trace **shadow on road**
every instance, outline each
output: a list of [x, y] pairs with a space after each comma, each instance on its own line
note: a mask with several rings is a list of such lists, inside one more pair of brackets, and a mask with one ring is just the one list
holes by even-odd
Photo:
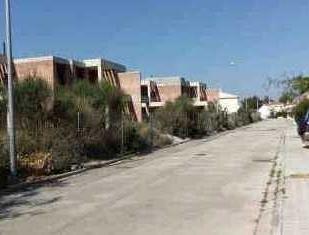
[[51, 188], [58, 187], [63, 187], [68, 184], [63, 181], [53, 181], [47, 183], [41, 184], [37, 184], [25, 187], [20, 189], [14, 190], [7, 190], [0, 192], [0, 220], [5, 219], [11, 219], [26, 215], [31, 215], [29, 216], [44, 214], [44, 211], [35, 209], [37, 206], [48, 205], [57, 202], [62, 198], [60, 196], [49, 198], [44, 199], [40, 198], [40, 192], [41, 194], [40, 188], [43, 187], [53, 187]]

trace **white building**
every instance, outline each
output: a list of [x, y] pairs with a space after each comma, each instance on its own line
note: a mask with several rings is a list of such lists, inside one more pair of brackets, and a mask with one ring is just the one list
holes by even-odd
[[236, 95], [231, 94], [220, 91], [219, 92], [219, 104], [223, 110], [225, 110], [229, 113], [234, 113], [238, 111], [240, 107], [239, 102], [239, 97]]
[[259, 109], [258, 112], [259, 112], [262, 119], [267, 119], [271, 117], [273, 113], [274, 116], [275, 115], [280, 112], [287, 111], [289, 107], [290, 106], [286, 106], [282, 103], [278, 102], [273, 102], [271, 103], [262, 105]]
[[271, 110], [269, 106], [267, 105], [263, 105], [259, 108], [258, 112], [259, 112], [262, 119], [266, 119], [270, 118], [271, 114]]

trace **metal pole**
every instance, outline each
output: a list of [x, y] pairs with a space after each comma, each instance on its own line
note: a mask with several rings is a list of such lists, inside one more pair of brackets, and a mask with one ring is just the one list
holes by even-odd
[[121, 156], [124, 156], [124, 115], [122, 111], [121, 114]]
[[154, 135], [153, 130], [153, 116], [151, 112], [150, 113], [150, 146], [151, 144], [150, 148], [151, 146], [151, 151], [153, 151], [153, 140], [154, 136], [153, 133]]
[[245, 104], [246, 112], [248, 112], [248, 101], [246, 97], [245, 99]]
[[256, 107], [257, 112], [259, 108], [259, 98], [257, 96]]
[[7, 119], [7, 129], [9, 141], [10, 166], [10, 169], [12, 178], [15, 178], [17, 174], [16, 169], [16, 162], [15, 141], [15, 137], [14, 114], [14, 109], [13, 105], [14, 105], [13, 82], [12, 58], [11, 32], [11, 11], [10, 0], [5, 0], [6, 22], [6, 53], [7, 59], [8, 81], [8, 96]]

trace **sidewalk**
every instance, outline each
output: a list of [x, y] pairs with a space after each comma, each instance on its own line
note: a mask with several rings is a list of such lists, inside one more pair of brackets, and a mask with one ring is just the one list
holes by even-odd
[[280, 228], [279, 227], [280, 234], [293, 235], [305, 235], [309, 234], [309, 149], [304, 148], [296, 132], [296, 125], [295, 128], [289, 128], [286, 133], [286, 143], [284, 146], [285, 150], [281, 153], [286, 155], [282, 157], [285, 170], [284, 174], [286, 175], [285, 189], [286, 193], [284, 197], [282, 208]]

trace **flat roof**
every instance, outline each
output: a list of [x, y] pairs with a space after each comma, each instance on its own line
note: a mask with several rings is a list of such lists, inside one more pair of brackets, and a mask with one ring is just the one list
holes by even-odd
[[219, 98], [222, 99], [235, 99], [240, 98], [236, 95], [232, 94], [223, 92], [219, 92]]
[[27, 57], [23, 58], [18, 58], [14, 59], [14, 63], [22, 63], [37, 62], [53, 60], [59, 63], [68, 64], [72, 64], [72, 63], [79, 66], [86, 66], [84, 67], [96, 66], [101, 65], [106, 68], [113, 69], [123, 72], [127, 71], [126, 70], [126, 68], [124, 65], [108, 60], [101, 58], [90, 59], [79, 61], [81, 60], [67, 59], [56, 56], [48, 55], [50, 56]]
[[122, 72], [126, 72], [126, 66], [122, 65], [123, 64], [118, 63], [102, 58], [96, 58], [92, 59], [86, 59], [82, 61], [89, 67], [92, 66], [103, 66], [105, 68], [110, 69], [114, 69]]
[[144, 79], [146, 80], [153, 81], [157, 83], [159, 85], [178, 85], [187, 83], [187, 82], [184, 77], [178, 76], [169, 76], [165, 77], [149, 77]]
[[53, 60], [59, 63], [69, 64], [70, 63], [69, 60], [60, 57], [54, 56], [40, 56], [38, 57], [32, 57], [22, 58], [18, 58], [14, 59], [14, 63], [22, 63], [37, 62]]

